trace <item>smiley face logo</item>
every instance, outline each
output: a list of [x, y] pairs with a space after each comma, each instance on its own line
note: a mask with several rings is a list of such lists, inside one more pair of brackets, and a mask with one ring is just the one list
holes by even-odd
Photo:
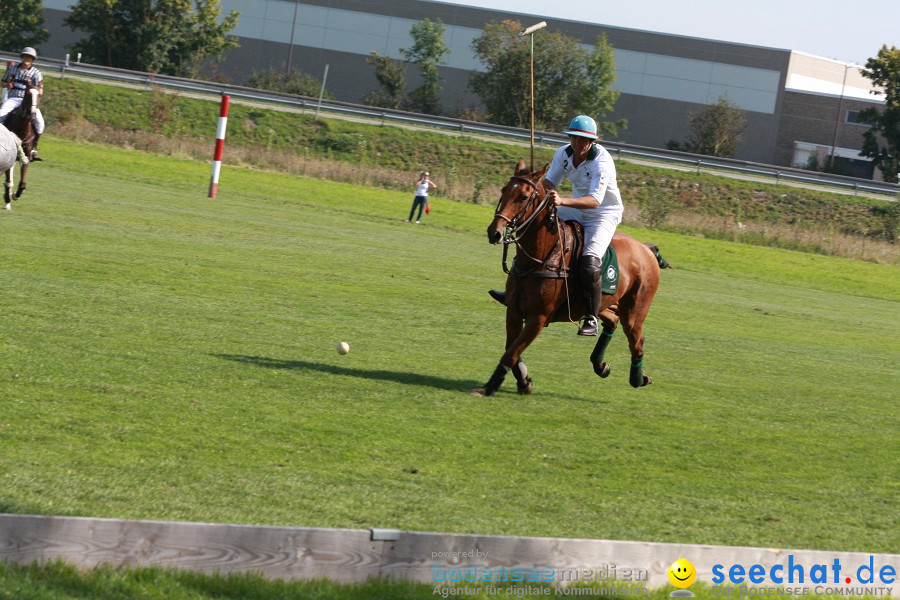
[[674, 562], [668, 569], [667, 574], [670, 581], [673, 585], [679, 588], [687, 588], [696, 580], [697, 572], [693, 564], [689, 561], [682, 558]]

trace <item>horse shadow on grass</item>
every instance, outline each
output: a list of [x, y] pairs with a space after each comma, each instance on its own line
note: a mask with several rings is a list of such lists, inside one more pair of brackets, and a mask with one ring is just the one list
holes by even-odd
[[[288, 360], [257, 356], [222, 354], [212, 354], [217, 358], [254, 365], [260, 367], [279, 370], [298, 371], [312, 371], [373, 380], [389, 381], [409, 385], [416, 385], [455, 392], [466, 392], [473, 388], [482, 387], [483, 382], [475, 380], [452, 379], [416, 373], [371, 369], [348, 368], [331, 364], [297, 360]], [[553, 394], [553, 399], [560, 399], [594, 403], [608, 403], [608, 400], [590, 399], [558, 394]], [[497, 392], [501, 395], [516, 395], [514, 381], [511, 387]]]
[[220, 354], [213, 354], [219, 358], [249, 364], [270, 369], [296, 371], [312, 371], [374, 380], [389, 381], [410, 385], [416, 385], [451, 391], [464, 391], [478, 386], [479, 382], [472, 380], [462, 380], [439, 377], [417, 373], [370, 369], [349, 368], [325, 363], [321, 363], [299, 360], [286, 360], [267, 357], [255, 356]]

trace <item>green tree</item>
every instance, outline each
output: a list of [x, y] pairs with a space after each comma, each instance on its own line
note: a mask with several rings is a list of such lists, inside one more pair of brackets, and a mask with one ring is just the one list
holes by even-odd
[[[555, 130], [565, 126], [574, 115], [584, 113], [594, 117], [602, 131], [614, 134], [617, 126], [624, 127], [626, 122], [608, 123], [601, 120], [619, 96], [609, 89], [614, 79], [614, 60], [611, 49], [604, 38], [598, 39], [594, 52], [589, 56], [576, 39], [558, 32], [543, 31], [535, 35], [534, 67], [535, 123], [537, 128]], [[517, 35], [523, 28], [519, 22], [507, 20], [500, 23], [489, 23], [472, 44], [473, 51], [485, 68], [483, 72], [475, 73], [470, 80], [470, 87], [484, 102], [490, 120], [497, 123], [521, 127], [530, 127], [530, 71], [531, 49], [529, 38]]]
[[220, 22], [221, 10], [220, 0], [174, 0], [78, 0], [65, 22], [73, 30], [86, 32], [87, 36], [72, 46], [72, 50], [81, 52], [85, 61], [126, 69], [189, 77], [196, 76], [204, 60], [219, 60], [226, 49], [238, 46], [237, 39], [227, 34], [237, 25], [239, 13], [232, 11]]
[[884, 109], [870, 108], [860, 111], [859, 120], [872, 125], [864, 134], [864, 141], [861, 155], [871, 158], [882, 174], [885, 181], [896, 183], [900, 182], [898, 178], [900, 174], [900, 49], [893, 46], [889, 49], [885, 43], [879, 51], [877, 56], [869, 59], [861, 73], [875, 84], [884, 88], [885, 94], [885, 104]]
[[367, 62], [375, 67], [375, 75], [381, 89], [367, 93], [362, 99], [363, 103], [374, 106], [396, 109], [403, 107], [405, 99], [406, 70], [404, 65], [399, 61], [387, 56], [378, 56], [376, 52], [372, 52], [373, 59], [367, 59]]
[[671, 140], [666, 146], [671, 149], [719, 157], [734, 157], [742, 135], [747, 126], [747, 121], [743, 111], [736, 106], [725, 96], [721, 96], [716, 103], [707, 106], [703, 109], [689, 114], [688, 121], [692, 134], [688, 141], [682, 144]]
[[25, 46], [37, 46], [49, 39], [49, 33], [45, 27], [45, 21], [43, 17], [41, 0], [3, 0], [0, 4], [0, 48], [17, 53]]
[[[518, 36], [523, 27], [518, 21], [505, 20], [500, 23], [490, 23], [485, 26], [483, 33], [472, 42], [473, 51], [485, 68], [483, 72], [472, 74], [469, 86], [484, 102], [491, 122], [518, 127], [530, 127], [530, 39]], [[581, 80], [583, 74], [583, 51], [574, 39], [557, 32], [542, 31], [538, 36], [534, 58], [534, 87], [535, 127], [541, 129], [555, 129], [560, 127], [570, 116], [568, 95], [573, 89], [566, 84]]]
[[483, 33], [472, 42], [472, 49], [485, 68], [483, 72], [472, 73], [469, 84], [470, 89], [477, 94], [485, 105], [488, 119], [496, 123], [523, 127], [529, 125], [529, 89], [528, 72], [529, 48], [517, 36], [522, 27], [518, 22], [506, 20], [501, 23], [486, 23]]
[[597, 39], [593, 52], [586, 62], [586, 81], [582, 89], [581, 96], [583, 104], [578, 112], [590, 115], [594, 118], [598, 125], [600, 132], [610, 135], [617, 135], [619, 128], [627, 128], [627, 119], [622, 119], [612, 122], [603, 120], [606, 114], [612, 111], [621, 93], [611, 88], [616, 79], [615, 62], [613, 48], [608, 44], [605, 34]]
[[238, 38], [228, 34], [238, 25], [239, 13], [233, 10], [229, 11], [228, 15], [222, 18], [221, 0], [195, 0], [196, 7], [193, 13], [194, 18], [189, 34], [182, 41], [182, 47], [176, 50], [178, 57], [183, 59], [187, 56], [193, 59], [187, 62], [191, 71], [195, 76], [202, 61], [220, 62], [225, 51], [230, 48], [235, 48], [239, 46]]
[[411, 49], [401, 49], [401, 54], [406, 61], [415, 63], [419, 66], [422, 80], [422, 84], [410, 93], [408, 105], [411, 110], [432, 114], [438, 114], [440, 106], [441, 77], [437, 66], [451, 50], [444, 40], [444, 26], [440, 19], [433, 22], [426, 18], [412, 26], [410, 33], [414, 43]]

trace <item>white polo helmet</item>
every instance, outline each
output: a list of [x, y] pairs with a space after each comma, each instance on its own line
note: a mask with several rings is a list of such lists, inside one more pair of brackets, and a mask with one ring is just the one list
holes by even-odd
[[36, 61], [37, 57], [37, 54], [34, 48], [30, 47], [26, 47], [21, 51], [20, 56], [24, 56], [27, 55], [32, 56]]

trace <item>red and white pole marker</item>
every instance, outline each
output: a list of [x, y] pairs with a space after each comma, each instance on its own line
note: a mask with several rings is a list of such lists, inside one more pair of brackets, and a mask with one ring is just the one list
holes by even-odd
[[208, 197], [213, 199], [217, 196], [219, 176], [221, 168], [221, 164], [228, 116], [229, 103], [230, 97], [223, 93], [222, 96], [220, 114], [218, 122], [211, 177]]

